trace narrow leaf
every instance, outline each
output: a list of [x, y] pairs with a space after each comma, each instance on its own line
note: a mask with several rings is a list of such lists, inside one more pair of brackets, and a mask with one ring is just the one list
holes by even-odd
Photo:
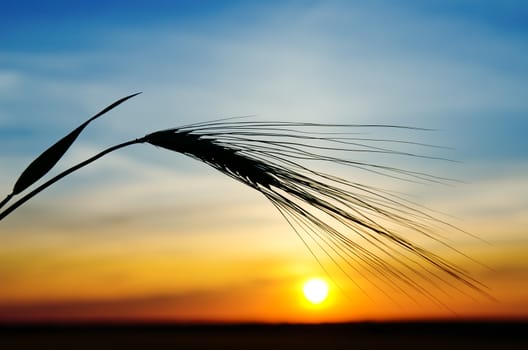
[[129, 99], [139, 94], [138, 92], [120, 99], [110, 105], [89, 119], [53, 145], [46, 150], [29, 165], [22, 173], [13, 187], [12, 195], [19, 194], [37, 181], [47, 173], [62, 157], [87, 125], [92, 121]]

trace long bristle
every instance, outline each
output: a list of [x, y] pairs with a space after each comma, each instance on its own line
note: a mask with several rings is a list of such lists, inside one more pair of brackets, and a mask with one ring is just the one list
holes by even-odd
[[388, 139], [370, 139], [351, 132], [359, 128], [406, 128], [399, 126], [365, 125], [335, 125], [280, 122], [219, 121], [190, 125], [182, 128], [165, 130], [147, 135], [143, 140], [154, 145], [185, 154], [206, 163], [233, 178], [259, 191], [278, 209], [321, 264], [321, 259], [315, 251], [320, 252], [333, 262], [342, 273], [349, 277], [351, 272], [363, 276], [376, 288], [386, 293], [381, 283], [410, 296], [406, 289], [411, 288], [431, 300], [441, 302], [423, 284], [439, 289], [448, 286], [459, 290], [458, 283], [482, 292], [482, 286], [454, 264], [406, 238], [409, 232], [417, 233], [428, 239], [458, 252], [442, 240], [432, 227], [436, 225], [452, 226], [437, 219], [425, 209], [387, 191], [348, 180], [308, 168], [304, 162], [325, 162], [354, 167], [366, 171], [408, 181], [423, 182], [444, 182], [449, 180], [421, 172], [353, 160], [350, 155], [358, 152], [441, 159], [392, 149], [384, 146], [399, 143], [424, 147], [436, 147], [419, 143]]

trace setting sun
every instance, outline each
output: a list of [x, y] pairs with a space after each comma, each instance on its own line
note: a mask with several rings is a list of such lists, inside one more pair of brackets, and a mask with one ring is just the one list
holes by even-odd
[[328, 284], [321, 279], [315, 278], [307, 281], [303, 286], [303, 292], [306, 299], [313, 304], [319, 304], [323, 302], [327, 298], [329, 289]]

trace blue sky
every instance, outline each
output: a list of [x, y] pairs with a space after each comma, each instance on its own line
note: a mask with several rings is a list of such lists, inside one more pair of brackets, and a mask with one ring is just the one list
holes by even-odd
[[[2, 1], [0, 7], [0, 192], [8, 194], [18, 174], [41, 151], [112, 101], [140, 90], [144, 92], [89, 126], [59, 166], [63, 168], [108, 146], [159, 129], [230, 116], [255, 115], [264, 120], [399, 124], [438, 129], [433, 133], [401, 135], [412, 140], [454, 147], [440, 155], [462, 161], [458, 164], [417, 164], [437, 174], [457, 177], [466, 183], [454, 188], [406, 188], [429, 204], [464, 221], [471, 231], [479, 231], [492, 240], [509, 240], [519, 247], [528, 247], [524, 229], [528, 212], [528, 117], [528, 5], [526, 1], [94, 1]], [[214, 172], [190, 160], [145, 146], [122, 151], [58, 185], [18, 211], [4, 224], [10, 229], [9, 240], [25, 231], [30, 238], [43, 227], [49, 227], [64, 237], [80, 222], [96, 229], [128, 230], [132, 216], [144, 210], [154, 216], [131, 221], [139, 229], [153, 226], [165, 229], [174, 225], [175, 218], [207, 204], [212, 208], [245, 207], [250, 212], [261, 210], [261, 203], [235, 184], [231, 187]], [[226, 225], [234, 219], [230, 214], [210, 214]], [[178, 224], [192, 226], [191, 213]], [[246, 221], [269, 220], [255, 214]], [[528, 262], [521, 260], [522, 269], [528, 269]], [[234, 195], [228, 202], [223, 191]], [[97, 236], [88, 246], [98, 245]], [[219, 224], [213, 220], [209, 231]]]
[[[3, 1], [2, 6], [1, 41], [2, 135], [47, 132], [58, 134], [65, 119], [78, 115], [79, 120], [111, 100], [134, 91], [146, 92], [130, 108], [153, 111], [162, 127], [198, 119], [209, 119], [227, 115], [256, 114], [267, 118], [316, 119], [325, 114], [324, 118], [366, 120], [402, 123], [418, 123], [443, 129], [456, 125], [451, 143], [467, 141], [471, 149], [464, 150], [472, 157], [525, 158], [527, 146], [521, 135], [526, 128], [527, 66], [526, 60], [527, 8], [522, 2], [434, 2], [408, 1], [395, 4], [388, 2], [224, 2], [164, 1], [142, 2], [53, 1], [47, 2]], [[33, 116], [35, 108], [42, 114], [53, 115], [53, 119]], [[291, 107], [308, 116], [289, 115]], [[490, 140], [477, 146], [472, 141], [477, 141]], [[307, 99], [317, 106], [307, 106]]]

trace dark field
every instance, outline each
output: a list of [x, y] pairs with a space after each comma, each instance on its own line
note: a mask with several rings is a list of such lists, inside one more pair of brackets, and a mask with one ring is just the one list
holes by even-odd
[[309, 325], [263, 325], [255, 324], [233, 325], [45, 325], [5, 325], [0, 328], [0, 349], [164, 349], [312, 349], [443, 349], [447, 350], [464, 349], [528, 349], [528, 322], [442, 322], [410, 323], [360, 323]]

